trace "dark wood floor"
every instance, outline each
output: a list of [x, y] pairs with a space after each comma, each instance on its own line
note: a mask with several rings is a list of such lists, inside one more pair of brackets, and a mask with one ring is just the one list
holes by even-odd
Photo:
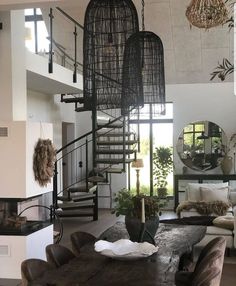
[[[66, 246], [70, 248], [71, 247], [70, 240], [70, 234], [76, 231], [83, 231], [88, 232], [92, 234], [96, 237], [97, 237], [105, 230], [111, 226], [117, 221], [124, 221], [124, 217], [123, 216], [117, 217], [115, 215], [111, 214], [110, 210], [105, 209], [107, 210], [99, 210], [99, 217], [98, 221], [91, 221], [90, 219], [86, 218], [62, 218], [62, 220], [64, 228], [64, 234], [60, 243], [61, 244]], [[161, 219], [175, 218], [176, 214], [173, 212], [166, 211], [161, 214]]]

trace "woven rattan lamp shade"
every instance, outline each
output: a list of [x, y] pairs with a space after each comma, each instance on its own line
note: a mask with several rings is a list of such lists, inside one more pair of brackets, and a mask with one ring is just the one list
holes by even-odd
[[122, 106], [123, 114], [127, 113], [128, 99], [129, 90], [133, 89], [131, 81], [127, 71], [130, 64], [134, 57], [134, 51], [139, 58], [139, 63], [141, 70], [141, 77], [143, 89], [143, 98], [141, 91], [136, 98], [137, 102], [132, 103], [139, 106], [144, 104], [153, 103], [158, 103], [158, 109], [155, 113], [163, 114], [165, 111], [165, 83], [164, 60], [164, 52], [163, 45], [161, 39], [157, 35], [152, 32], [148, 31], [141, 31], [132, 35], [127, 42], [125, 53], [124, 69], [123, 80], [123, 85], [124, 85], [122, 97]]
[[97, 109], [121, 108], [122, 80], [122, 73], [125, 44], [128, 38], [139, 29], [138, 18], [136, 8], [131, 0], [91, 0], [86, 9], [84, 25], [84, 43], [83, 47], [84, 51], [83, 64], [84, 86], [85, 107], [91, 109], [92, 105], [96, 103]]
[[209, 28], [224, 24], [228, 18], [228, 11], [226, 7], [225, 2], [222, 0], [192, 0], [187, 8], [186, 12], [186, 16], [191, 24], [192, 25], [201, 28], [209, 29]]

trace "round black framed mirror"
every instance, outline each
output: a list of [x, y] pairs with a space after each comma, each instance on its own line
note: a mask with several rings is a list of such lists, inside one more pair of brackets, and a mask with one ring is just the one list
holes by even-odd
[[220, 158], [224, 157], [224, 146], [226, 146], [227, 139], [224, 131], [216, 124], [212, 122], [208, 121], [198, 121], [189, 124], [185, 127], [179, 136], [177, 143], [177, 152], [180, 158], [184, 165], [194, 170], [203, 171], [214, 169], [220, 165]]

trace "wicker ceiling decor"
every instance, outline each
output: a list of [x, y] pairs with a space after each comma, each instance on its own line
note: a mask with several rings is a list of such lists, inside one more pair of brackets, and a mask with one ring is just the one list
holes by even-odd
[[191, 25], [195, 26], [199, 28], [203, 28], [207, 29], [218, 26], [223, 24], [227, 21], [229, 17], [227, 8], [224, 1], [222, 0], [192, 0], [187, 8], [186, 12], [186, 16], [191, 24]]
[[139, 32], [134, 34], [127, 40], [124, 53], [124, 62], [123, 66], [122, 85], [121, 109], [121, 114], [126, 115], [133, 109], [139, 107], [143, 107], [144, 103], [143, 88], [142, 73], [141, 54], [141, 50], [139, 38], [133, 36], [138, 34]]
[[[122, 105], [123, 113], [127, 112], [127, 106], [129, 105], [127, 97], [129, 90], [133, 88], [131, 79], [127, 75], [128, 66], [133, 66], [130, 63], [131, 60], [135, 60], [133, 55], [135, 51], [139, 59], [141, 70], [141, 79], [143, 87], [143, 99], [142, 97], [142, 93], [139, 93], [139, 96], [135, 99], [137, 99], [136, 105], [142, 105], [148, 103], [158, 103], [158, 114], [165, 114], [165, 84], [164, 61], [164, 52], [163, 45], [161, 39], [157, 35], [152, 32], [148, 31], [141, 31], [132, 35], [127, 42], [126, 50], [125, 54], [126, 58], [124, 62], [124, 76], [123, 74], [124, 95], [122, 98]], [[138, 46], [139, 48], [139, 53], [136, 52]]]
[[[99, 109], [121, 108], [122, 80], [122, 75], [124, 51], [126, 41], [131, 35], [139, 30], [138, 17], [136, 9], [132, 1], [130, 0], [90, 0], [85, 13], [84, 30], [84, 43], [83, 47], [84, 51], [83, 64], [84, 86], [85, 107], [90, 110], [94, 104]], [[138, 85], [138, 79], [136, 81]]]

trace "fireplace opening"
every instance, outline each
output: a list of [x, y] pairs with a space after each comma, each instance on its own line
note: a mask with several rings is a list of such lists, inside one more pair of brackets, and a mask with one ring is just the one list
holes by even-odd
[[0, 202], [0, 235], [26, 235], [41, 229], [51, 224], [50, 219], [41, 217], [37, 208], [33, 211], [24, 212], [24, 208], [28, 208], [30, 204], [33, 205], [35, 204], [35, 201], [26, 202], [18, 201], [10, 199], [9, 201], [5, 200]]

